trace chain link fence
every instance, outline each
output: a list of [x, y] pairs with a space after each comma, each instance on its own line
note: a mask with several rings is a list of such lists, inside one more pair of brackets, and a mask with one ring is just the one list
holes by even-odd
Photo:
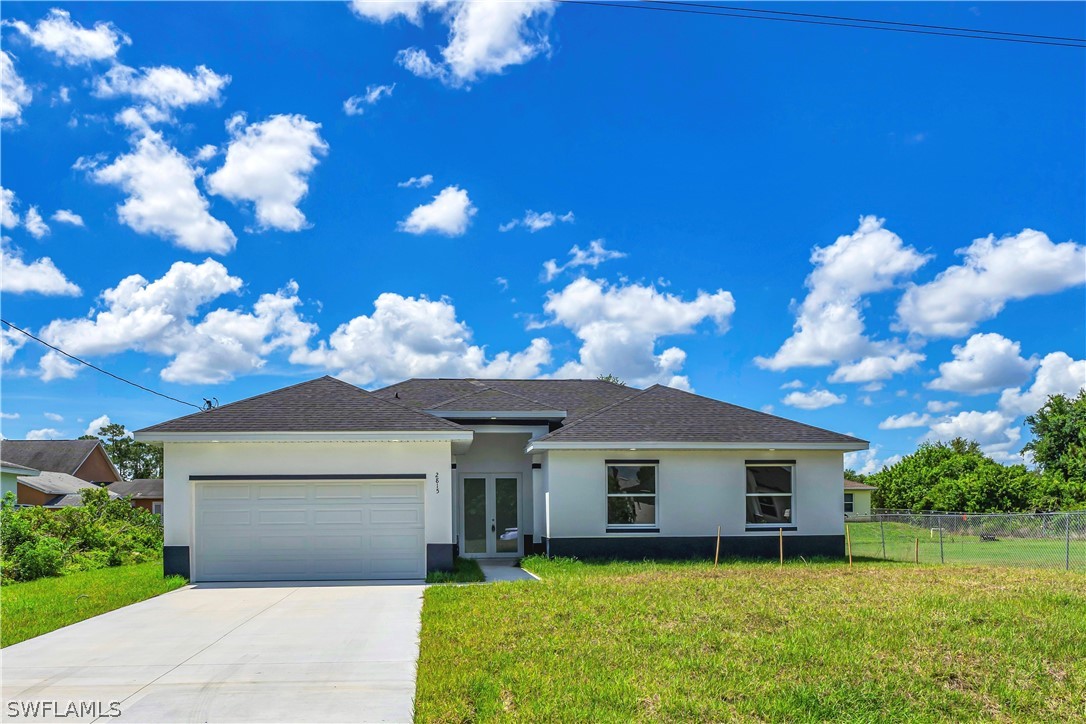
[[853, 556], [926, 563], [1015, 566], [1053, 568], [1086, 571], [1086, 511], [1062, 513], [1022, 514], [913, 513], [909, 512], [876, 513], [860, 521], [851, 520], [847, 523]]

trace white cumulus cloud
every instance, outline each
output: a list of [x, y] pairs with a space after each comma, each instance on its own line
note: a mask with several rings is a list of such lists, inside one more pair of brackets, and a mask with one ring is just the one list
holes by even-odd
[[225, 223], [211, 216], [208, 202], [196, 186], [197, 171], [190, 161], [171, 146], [156, 132], [147, 132], [135, 140], [132, 152], [117, 157], [110, 165], [99, 168], [93, 160], [79, 159], [74, 167], [88, 170], [92, 179], [98, 183], [119, 186], [129, 197], [117, 207], [119, 220], [139, 233], [159, 235], [190, 251], [226, 254], [234, 248], [237, 238]]
[[627, 257], [626, 253], [616, 250], [605, 249], [605, 242], [602, 238], [590, 242], [587, 249], [581, 249], [578, 245], [574, 245], [569, 252], [569, 259], [565, 264], [559, 265], [556, 259], [551, 259], [544, 262], [541, 277], [542, 281], [547, 282], [551, 281], [564, 271], [587, 266], [594, 269], [604, 262]]
[[478, 212], [472, 203], [466, 190], [454, 185], [444, 188], [430, 203], [421, 205], [412, 210], [408, 217], [398, 224], [398, 230], [417, 235], [433, 232], [449, 236], [459, 236], [465, 233], [472, 217]]
[[508, 377], [527, 378], [539, 376], [541, 367], [550, 362], [550, 343], [544, 338], [535, 338], [525, 350], [488, 355], [486, 348], [473, 343], [471, 328], [458, 318], [453, 304], [447, 299], [431, 300], [424, 297], [406, 297], [393, 293], [383, 293], [375, 300], [373, 314], [359, 316], [340, 326], [314, 349], [298, 350], [290, 357], [292, 362], [333, 370], [338, 376], [358, 384], [385, 383], [412, 377], [460, 376], [467, 377]]
[[32, 91], [18, 73], [15, 68], [12, 56], [5, 51], [0, 50], [0, 120], [18, 124], [21, 120], [22, 109], [32, 101]]
[[784, 404], [804, 410], [816, 410], [844, 403], [847, 399], [845, 395], [838, 395], [824, 389], [817, 389], [806, 392], [796, 391], [789, 394], [781, 400]]
[[[197, 320], [197, 312], [221, 296], [239, 292], [243, 280], [230, 275], [224, 265], [210, 259], [198, 264], [177, 262], [158, 280], [150, 281], [139, 275], [131, 275], [101, 295], [102, 306], [86, 318], [55, 320], [40, 331], [42, 338], [79, 356], [106, 356], [129, 351], [137, 351], [171, 358], [160, 377], [168, 381], [183, 383], [218, 383], [261, 368], [271, 351], [303, 346], [316, 329], [298, 316], [297, 285], [292, 282], [274, 294], [263, 294], [250, 311], [216, 308]], [[73, 376], [77, 372], [50, 352], [39, 363], [42, 380]]]
[[406, 180], [396, 184], [400, 188], [425, 188], [431, 185], [434, 179], [431, 174], [425, 174], [424, 176], [418, 177], [413, 176]]
[[535, 57], [549, 52], [548, 24], [554, 11], [554, 3], [549, 0], [525, 0], [518, 2], [506, 2], [502, 0], [477, 0], [470, 2], [449, 2], [445, 0], [376, 2], [354, 0], [350, 6], [359, 17], [383, 24], [401, 16], [416, 25], [421, 25], [424, 11], [432, 9], [449, 29], [448, 40], [435, 61], [426, 50], [414, 47], [401, 50], [397, 55], [397, 62], [415, 75], [426, 78], [435, 78], [452, 87], [465, 87], [486, 75], [503, 73], [507, 68], [526, 63]]
[[882, 430], [891, 430], [913, 428], [927, 426], [931, 420], [930, 415], [911, 412], [906, 414], [898, 416], [891, 415], [878, 424], [878, 428]]
[[64, 435], [62, 432], [54, 428], [41, 428], [28, 431], [25, 439], [30, 440], [48, 440], [63, 439]]
[[953, 360], [939, 364], [940, 375], [926, 385], [932, 389], [960, 392], [968, 394], [982, 394], [1020, 385], [1028, 379], [1037, 363], [1036, 359], [1026, 359], [1020, 356], [1021, 344], [994, 333], [972, 335], [964, 345], [953, 346]]
[[0, 243], [0, 287], [4, 293], [15, 294], [34, 293], [55, 296], [78, 296], [81, 292], [80, 288], [66, 277], [49, 257], [43, 257], [30, 262], [25, 261], [21, 251], [11, 246], [6, 240]]
[[[144, 105], [139, 108], [139, 114], [145, 123], [152, 123], [171, 119], [173, 110], [210, 102], [217, 103], [221, 101], [222, 91], [231, 81], [230, 75], [221, 75], [200, 64], [192, 73], [170, 66], [143, 67], [138, 69], [118, 63], [94, 81], [93, 92], [99, 98], [131, 97]], [[132, 121], [130, 125], [140, 126], [139, 121]]]
[[946, 441], [959, 437], [978, 442], [985, 453], [998, 456], [1005, 459], [1005, 454], [1018, 443], [1021, 433], [1018, 427], [1013, 425], [1013, 419], [999, 411], [966, 411], [937, 420], [931, 424], [925, 440]]
[[104, 414], [90, 421], [83, 434], [85, 435], [98, 436], [100, 433], [102, 428], [112, 423], [108, 415]]
[[30, 206], [25, 215], [24, 226], [26, 231], [39, 240], [50, 232], [50, 228], [43, 219], [37, 206]]
[[207, 188], [211, 193], [223, 196], [236, 203], [247, 201], [254, 203], [258, 225], [262, 228], [272, 228], [284, 231], [298, 231], [307, 227], [307, 219], [297, 206], [309, 190], [308, 179], [318, 162], [318, 156], [328, 153], [328, 145], [320, 136], [320, 125], [301, 115], [275, 115], [262, 122], [245, 125], [245, 116], [235, 115], [227, 124], [232, 136], [223, 166], [207, 178]]
[[1042, 407], [1049, 396], [1059, 394], [1074, 396], [1081, 390], [1086, 388], [1086, 359], [1075, 360], [1064, 352], [1058, 351], [1046, 355], [1040, 362], [1033, 382], [1028, 389], [1010, 388], [1003, 391], [999, 400], [999, 409], [1008, 416], [1032, 414]]
[[391, 96], [395, 87], [395, 83], [388, 85], [368, 85], [364, 94], [351, 96], [343, 104], [343, 109], [346, 114], [350, 116], [359, 116], [364, 114], [364, 107], [376, 104], [381, 98]]
[[828, 247], [815, 247], [810, 258], [814, 268], [806, 280], [808, 294], [799, 307], [793, 333], [772, 357], [757, 357], [755, 361], [761, 367], [778, 371], [805, 366], [840, 365], [832, 381], [869, 382], [885, 379], [914, 366], [925, 357], [908, 350], [899, 342], [891, 340], [879, 341], [870, 339], [866, 334], [862, 312], [865, 296], [891, 289], [903, 278], [913, 273], [927, 261], [928, 257], [905, 245], [900, 237], [884, 227], [884, 220], [871, 216], [864, 216], [853, 234], [840, 237]]
[[121, 47], [131, 43], [130, 38], [109, 22], [99, 21], [91, 29], [71, 20], [70, 12], [54, 7], [33, 27], [22, 21], [4, 21], [4, 25], [12, 27], [29, 40], [31, 44], [51, 53], [68, 65], [78, 65], [93, 61], [109, 60], [115, 58]]
[[53, 221], [80, 227], [85, 227], [84, 219], [78, 214], [66, 209], [58, 209], [53, 213], [51, 217]]
[[722, 290], [711, 293], [700, 291], [690, 300], [640, 284], [609, 285], [605, 282], [581, 277], [560, 290], [548, 292], [543, 311], [550, 317], [547, 321], [533, 326], [557, 325], [568, 328], [582, 343], [578, 360], [568, 362], [554, 373], [554, 377], [592, 377], [602, 374], [614, 374], [634, 385], [649, 385], [657, 382], [683, 389], [690, 389], [689, 379], [681, 373], [686, 357], [685, 351], [675, 346], [657, 352], [658, 341], [663, 337], [691, 334], [704, 322], [712, 321], [720, 334], [726, 332], [735, 309], [732, 293]]
[[1054, 243], [1042, 232], [1026, 229], [1016, 235], [998, 239], [993, 236], [977, 239], [970, 246], [955, 252], [964, 257], [963, 264], [947, 268], [926, 284], [909, 286], [898, 305], [897, 311], [901, 324], [910, 331], [930, 336], [958, 336], [966, 334], [978, 323], [996, 316], [1009, 301], [1058, 292], [1086, 282], [1086, 247], [1072, 242]]
[[526, 210], [523, 218], [516, 218], [498, 226], [500, 232], [507, 232], [521, 225], [533, 233], [552, 226], [558, 222], [573, 223], [575, 219], [572, 210], [560, 215], [550, 211], [540, 213], [532, 210]]
[[871, 475], [880, 471], [885, 467], [889, 467], [900, 461], [902, 455], [893, 455], [882, 458], [880, 445], [872, 444], [868, 450], [844, 453], [844, 467], [852, 469], [863, 475]]

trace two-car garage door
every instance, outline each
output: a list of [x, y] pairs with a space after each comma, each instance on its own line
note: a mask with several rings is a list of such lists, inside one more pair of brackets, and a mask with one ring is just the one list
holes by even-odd
[[425, 577], [424, 499], [423, 480], [217, 481], [195, 482], [195, 546], [193, 580], [206, 581], [413, 579]]

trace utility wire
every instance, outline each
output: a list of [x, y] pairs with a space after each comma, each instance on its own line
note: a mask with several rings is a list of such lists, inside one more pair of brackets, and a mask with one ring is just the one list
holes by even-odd
[[[969, 33], [947, 32], [904, 27], [887, 27], [883, 25], [862, 25], [843, 22], [763, 15], [753, 15], [734, 12], [716, 10], [713, 6], [690, 3], [698, 7], [705, 7], [709, 9], [695, 9], [691, 7], [664, 7], [658, 4], [632, 4], [591, 0], [554, 0], [562, 4], [640, 10], [686, 14], [784, 22], [802, 24], [885, 31], [890, 32], [985, 40], [1025, 44], [1077, 48], [1086, 50], [1086, 43], [1038, 40], [989, 34], [980, 34], [988, 31], [973, 31]], [[864, 22], [879, 23], [873, 20]]]
[[204, 411], [205, 408], [200, 406], [165, 394], [119, 376], [71, 354], [45, 341], [26, 330], [19, 327], [4, 319], [0, 319], [3, 324], [45, 346], [77, 362], [117, 380], [163, 398]]
[[845, 21], [941, 30], [991, 35], [1003, 35], [1037, 39], [1070, 41], [1077, 43], [1086, 43], [1086, 38], [1055, 36], [961, 27], [924, 24], [883, 20], [878, 20], [841, 16], [816, 14], [723, 5], [708, 3], [686, 2], [678, 0], [647, 0], [654, 4], [699, 7], [704, 7], [742, 12], [759, 13]]

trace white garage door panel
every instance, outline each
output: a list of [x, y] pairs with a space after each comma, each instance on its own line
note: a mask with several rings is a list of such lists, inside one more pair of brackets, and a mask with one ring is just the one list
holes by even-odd
[[195, 483], [196, 515], [194, 580], [204, 581], [365, 579], [370, 578], [420, 578], [425, 576], [425, 555], [423, 483], [396, 481], [281, 483], [259, 481], [245, 484], [206, 482]]

